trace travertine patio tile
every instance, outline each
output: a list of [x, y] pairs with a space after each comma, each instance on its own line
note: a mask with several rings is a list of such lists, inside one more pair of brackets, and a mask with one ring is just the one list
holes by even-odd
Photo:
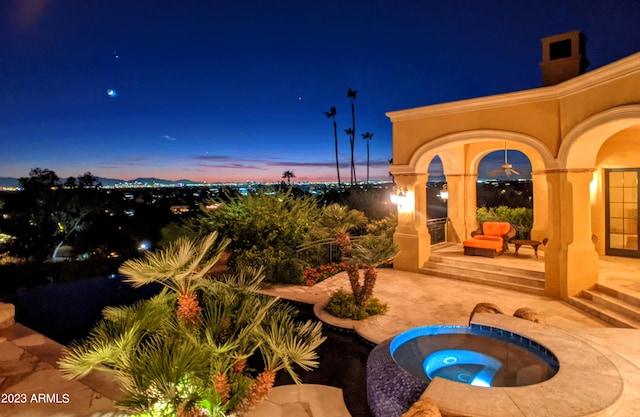
[[[625, 390], [618, 413], [610, 415], [617, 417], [640, 416], [640, 330], [610, 329], [607, 324], [585, 314], [559, 300], [476, 284], [389, 269], [381, 269], [374, 295], [390, 305], [390, 311], [385, 315], [358, 322], [331, 318], [319, 308], [314, 309], [322, 319], [330, 320], [333, 325], [355, 329], [360, 335], [374, 342], [380, 342], [412, 327], [436, 324], [450, 324], [467, 325], [469, 312], [479, 302], [494, 302], [509, 316], [519, 307], [530, 307], [538, 310], [550, 326], [566, 331], [588, 341], [611, 361], [622, 374]], [[4, 391], [9, 383], [12, 388], [36, 393], [40, 392], [69, 393], [72, 400], [67, 404], [33, 404], [29, 407], [0, 407], [0, 417], [20, 417], [99, 417], [111, 415], [116, 411], [112, 398], [117, 398], [119, 391], [113, 380], [102, 374], [93, 374], [80, 381], [64, 381], [55, 367], [61, 346], [23, 326], [17, 324], [0, 332], [0, 386]], [[277, 387], [273, 389], [268, 399], [259, 405], [250, 417], [348, 417], [341, 390], [337, 388], [301, 385]], [[349, 289], [346, 273], [341, 273], [313, 287], [275, 286], [265, 289], [267, 293], [308, 303], [324, 303], [332, 292], [339, 288]], [[545, 410], [528, 408], [526, 396], [520, 399], [516, 390], [512, 397], [500, 397], [494, 405], [505, 410], [513, 410], [509, 404], [515, 400], [522, 401], [523, 408], [510, 416], [543, 416]], [[599, 401], [597, 396], [583, 398], [579, 391], [570, 391], [571, 398], [559, 396], [557, 401]], [[511, 257], [508, 262], [526, 262], [537, 268], [544, 263], [529, 257]], [[579, 379], [588, 375], [577, 369], [573, 377]], [[611, 385], [605, 372], [602, 382]], [[618, 280], [617, 284], [625, 285], [626, 281]], [[18, 364], [5, 366], [10, 361]], [[576, 363], [580, 363], [581, 357], [576, 357]]]

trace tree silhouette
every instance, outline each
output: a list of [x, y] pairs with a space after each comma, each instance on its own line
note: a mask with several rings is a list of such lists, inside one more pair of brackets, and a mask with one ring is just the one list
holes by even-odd
[[351, 185], [355, 185], [357, 182], [355, 167], [354, 153], [355, 137], [356, 133], [355, 120], [355, 108], [354, 101], [357, 95], [357, 91], [349, 88], [348, 91], [347, 96], [351, 101], [352, 125], [349, 134], [351, 135], [350, 139], [351, 157]]
[[286, 178], [288, 182], [289, 185], [291, 181], [291, 178], [295, 178], [296, 177], [294, 173], [292, 171], [288, 170], [283, 173], [282, 178]]
[[77, 178], [79, 188], [97, 188], [102, 186], [102, 184], [96, 177], [91, 174], [91, 172], [87, 172]]
[[338, 187], [341, 188], [341, 182], [339, 164], [338, 144], [337, 129], [337, 125], [335, 117], [337, 112], [335, 107], [331, 107], [330, 112], [323, 112], [328, 118], [332, 118], [333, 120], [334, 137], [335, 145], [336, 166], [337, 174]]
[[20, 185], [27, 193], [36, 194], [49, 191], [60, 186], [59, 178], [55, 172], [48, 169], [34, 168], [29, 171], [29, 177], [23, 177], [19, 178]]
[[373, 133], [367, 132], [361, 135], [364, 140], [366, 140], [367, 145], [367, 175], [366, 179], [367, 185], [369, 182], [369, 171], [370, 161], [369, 142], [372, 138], [373, 137]]
[[76, 177], [70, 176], [65, 181], [63, 185], [63, 187], [69, 189], [73, 189], [77, 187]]

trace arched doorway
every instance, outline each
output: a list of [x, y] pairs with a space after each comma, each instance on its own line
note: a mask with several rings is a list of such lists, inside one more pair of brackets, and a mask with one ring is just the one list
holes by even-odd
[[517, 132], [490, 130], [473, 130], [446, 135], [432, 140], [414, 151], [407, 165], [390, 167], [397, 184], [407, 190], [412, 206], [410, 210], [399, 210], [399, 222], [395, 237], [397, 243], [406, 250], [398, 256], [395, 263], [400, 269], [417, 271], [429, 258], [430, 254], [431, 237], [426, 227], [427, 211], [426, 186], [429, 166], [437, 154], [441, 160], [448, 187], [448, 214], [450, 222], [448, 241], [459, 242], [469, 237], [472, 231], [477, 230], [476, 211], [476, 187], [479, 161], [486, 155], [494, 151], [503, 150], [506, 142], [508, 148], [518, 150], [527, 155], [531, 162], [534, 199], [534, 213], [539, 211], [531, 235], [533, 239], [541, 239], [547, 236], [547, 222], [548, 216], [546, 179], [545, 174], [547, 167], [553, 165], [553, 157], [545, 146], [536, 138]]

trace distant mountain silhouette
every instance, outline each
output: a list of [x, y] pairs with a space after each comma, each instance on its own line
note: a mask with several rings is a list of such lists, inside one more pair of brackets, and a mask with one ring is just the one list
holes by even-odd
[[[108, 187], [112, 187], [118, 184], [128, 183], [157, 184], [164, 185], [189, 184], [197, 183], [197, 181], [182, 179], [174, 181], [161, 179], [152, 177], [148, 178], [138, 178], [130, 180], [117, 179], [113, 178], [97, 177], [97, 180], [102, 183], [103, 186]], [[6, 187], [6, 188], [19, 186], [19, 179], [10, 177], [0, 177], [0, 187]], [[60, 180], [63, 184], [66, 178], [61, 178]]]
[[19, 186], [19, 182], [17, 178], [5, 177], [0, 177], [0, 187], [15, 187]]

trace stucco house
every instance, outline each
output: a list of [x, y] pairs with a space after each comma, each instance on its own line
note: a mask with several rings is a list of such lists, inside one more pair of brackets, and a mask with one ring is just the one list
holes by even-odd
[[530, 159], [532, 170], [534, 222], [531, 237], [536, 240], [549, 239], [544, 249], [545, 295], [566, 299], [598, 283], [598, 260], [601, 255], [640, 257], [638, 215], [638, 177], [640, 173], [640, 52], [592, 71], [585, 73], [584, 37], [576, 31], [542, 39], [542, 87], [535, 89], [389, 112], [393, 135], [393, 163], [390, 170], [404, 198], [398, 209], [398, 225], [394, 237], [401, 250], [393, 265], [400, 270], [417, 271], [430, 257], [431, 243], [426, 221], [427, 206], [426, 191], [429, 164], [437, 154], [441, 159], [448, 187], [448, 211], [453, 232], [447, 238], [459, 242], [470, 237], [470, 232], [476, 229], [476, 188], [479, 161], [489, 153], [506, 148], [524, 153]]

